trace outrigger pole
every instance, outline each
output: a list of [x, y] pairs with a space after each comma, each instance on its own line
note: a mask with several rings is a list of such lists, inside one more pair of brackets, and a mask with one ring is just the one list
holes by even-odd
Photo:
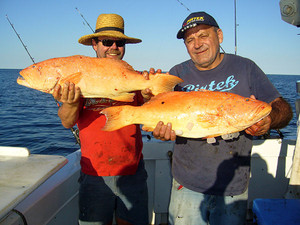
[[234, 0], [234, 14], [235, 28], [235, 55], [237, 55], [237, 28], [238, 24], [237, 26], [236, 11], [236, 0]]
[[[35, 64], [34, 58], [31, 56], [26, 46], [23, 42], [20, 36], [17, 32], [10, 20], [9, 19], [7, 14], [6, 17], [11, 26], [19, 39], [29, 56], [34, 64]], [[79, 137], [79, 133], [78, 129], [74, 129], [73, 127], [69, 129], [71, 130], [71, 131], [76, 140], [76, 144], [77, 142], [80, 146], [81, 145]], [[58, 106], [59, 106], [58, 100], [54, 99]]]

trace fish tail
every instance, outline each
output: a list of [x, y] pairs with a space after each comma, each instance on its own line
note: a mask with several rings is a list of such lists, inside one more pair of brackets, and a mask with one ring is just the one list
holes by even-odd
[[150, 82], [151, 80], [151, 90], [153, 95], [156, 95], [160, 93], [168, 92], [173, 91], [175, 86], [179, 83], [182, 83], [183, 81], [182, 79], [176, 76], [167, 74], [159, 74], [151, 75], [150, 73], [149, 78]]
[[106, 122], [105, 126], [100, 130], [105, 131], [113, 131], [121, 128], [134, 123], [133, 121], [134, 117], [134, 106], [112, 106], [114, 107], [109, 107], [101, 111], [100, 113], [105, 115], [106, 117]]

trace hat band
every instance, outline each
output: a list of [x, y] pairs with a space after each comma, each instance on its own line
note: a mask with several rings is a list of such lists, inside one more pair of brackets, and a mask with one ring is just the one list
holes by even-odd
[[114, 27], [104, 27], [102, 28], [96, 29], [95, 33], [97, 33], [103, 31], [110, 31], [108, 30], [113, 31], [118, 31], [124, 34], [124, 30], [120, 28]]

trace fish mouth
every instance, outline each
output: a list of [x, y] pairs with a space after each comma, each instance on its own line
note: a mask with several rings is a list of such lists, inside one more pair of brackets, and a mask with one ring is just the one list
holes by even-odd
[[252, 113], [252, 117], [255, 117], [255, 115], [259, 114], [259, 119], [257, 119], [255, 123], [252, 124], [254, 124], [261, 120], [269, 115], [272, 109], [271, 105], [267, 104], [261, 104], [255, 108]]
[[17, 83], [20, 85], [28, 87], [30, 87], [29, 83], [27, 81], [24, 77], [20, 76], [17, 78]]
[[32, 76], [29, 75], [31, 74], [25, 73], [23, 72], [25, 71], [20, 71], [19, 74], [20, 75], [17, 79], [17, 83], [20, 85], [31, 88], [34, 88], [34, 80]]
[[24, 70], [21, 70], [19, 73], [20, 76], [17, 78], [17, 83], [20, 85], [27, 86], [25, 87], [30, 87], [30, 83], [32, 83], [29, 81], [31, 80], [29, 75], [28, 77], [28, 73], [25, 73]]

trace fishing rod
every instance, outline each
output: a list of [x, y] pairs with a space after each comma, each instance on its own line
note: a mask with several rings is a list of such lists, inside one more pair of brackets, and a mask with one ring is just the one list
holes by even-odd
[[[9, 19], [7, 14], [6, 17], [9, 23], [13, 29], [23, 46], [31, 59], [34, 64], [35, 64], [34, 58], [32, 57], [23, 41], [22, 40], [20, 36], [17, 32], [10, 20]], [[79, 133], [78, 129], [74, 129], [73, 127], [69, 129], [71, 130], [71, 131], [76, 140], [76, 144], [77, 142], [80, 146], [81, 145], [79, 137]], [[58, 106], [59, 106], [58, 100], [54, 99]]]
[[187, 9], [187, 11], [191, 12], [190, 9], [185, 6], [181, 1], [177, 0], [177, 2], [181, 4], [183, 7]]
[[92, 31], [94, 34], [94, 31], [91, 27], [87, 21], [81, 13], [77, 7], [75, 7], [75, 8], [83, 19]]
[[10, 20], [9, 19], [7, 14], [6, 17], [9, 23], [19, 39], [26, 51], [29, 56], [34, 64], [35, 64], [34, 58], [31, 56], [27, 48], [27, 47], [23, 42], [20, 36], [17, 32]]

